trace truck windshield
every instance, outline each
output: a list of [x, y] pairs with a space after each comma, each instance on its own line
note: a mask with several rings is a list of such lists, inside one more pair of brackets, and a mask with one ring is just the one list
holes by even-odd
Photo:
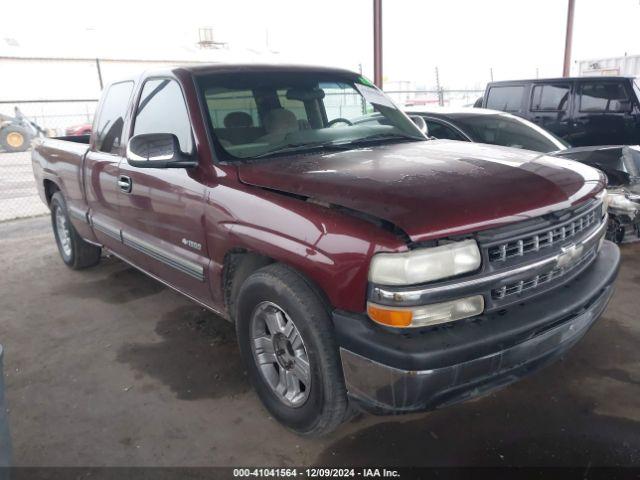
[[[230, 159], [249, 159], [273, 156], [295, 152], [323, 149], [348, 149], [383, 142], [396, 142], [426, 139], [416, 125], [383, 93], [362, 77], [310, 71], [277, 71], [262, 72], [226, 73], [201, 76], [198, 80], [202, 96], [205, 101], [212, 133], [218, 144]], [[387, 120], [384, 125], [356, 125], [353, 120], [373, 111], [383, 115]]]

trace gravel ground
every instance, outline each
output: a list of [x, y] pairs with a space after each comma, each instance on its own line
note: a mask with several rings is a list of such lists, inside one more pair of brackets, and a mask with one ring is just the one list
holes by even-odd
[[601, 320], [563, 360], [521, 382], [483, 398], [434, 412], [397, 417], [360, 416], [329, 437], [319, 439], [300, 438], [284, 429], [267, 414], [248, 385], [235, 342], [234, 330], [229, 324], [117, 260], [105, 257], [99, 266], [79, 273], [65, 268], [58, 256], [47, 217], [0, 223], [0, 261], [6, 273], [0, 277], [0, 342], [6, 347], [5, 366], [6, 387], [16, 464], [23, 466], [112, 466], [345, 465], [464, 465], [503, 466], [516, 465], [587, 466], [640, 465], [640, 295], [640, 244], [623, 246], [623, 264], [614, 299]]

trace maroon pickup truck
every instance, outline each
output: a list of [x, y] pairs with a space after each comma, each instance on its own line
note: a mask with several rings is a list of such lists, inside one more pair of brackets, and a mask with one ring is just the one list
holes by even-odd
[[[109, 85], [102, 96], [90, 136], [38, 140], [33, 153], [34, 173], [42, 199], [50, 206], [53, 229], [62, 260], [72, 269], [96, 266], [104, 249], [236, 324], [240, 352], [259, 396], [274, 417], [300, 434], [324, 434], [339, 425], [355, 405], [378, 414], [432, 409], [468, 399], [510, 383], [559, 357], [578, 341], [601, 314], [611, 296], [619, 262], [619, 249], [603, 238], [606, 227], [605, 177], [592, 167], [523, 150], [430, 138], [377, 88], [357, 73], [329, 68], [221, 64], [153, 72]], [[376, 112], [384, 118], [374, 124], [358, 123], [359, 119]]]

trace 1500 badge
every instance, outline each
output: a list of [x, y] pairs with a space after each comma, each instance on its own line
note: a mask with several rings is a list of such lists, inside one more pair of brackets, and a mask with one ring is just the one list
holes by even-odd
[[199, 251], [202, 249], [202, 245], [200, 243], [184, 238], [181, 241], [182, 244], [191, 248], [195, 249]]

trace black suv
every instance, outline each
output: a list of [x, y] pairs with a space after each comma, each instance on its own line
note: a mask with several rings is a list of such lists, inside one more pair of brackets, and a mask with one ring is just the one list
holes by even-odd
[[558, 136], [574, 146], [640, 144], [640, 87], [633, 77], [579, 77], [493, 82], [488, 84], [481, 104], [481, 107], [505, 111], [526, 118]]

